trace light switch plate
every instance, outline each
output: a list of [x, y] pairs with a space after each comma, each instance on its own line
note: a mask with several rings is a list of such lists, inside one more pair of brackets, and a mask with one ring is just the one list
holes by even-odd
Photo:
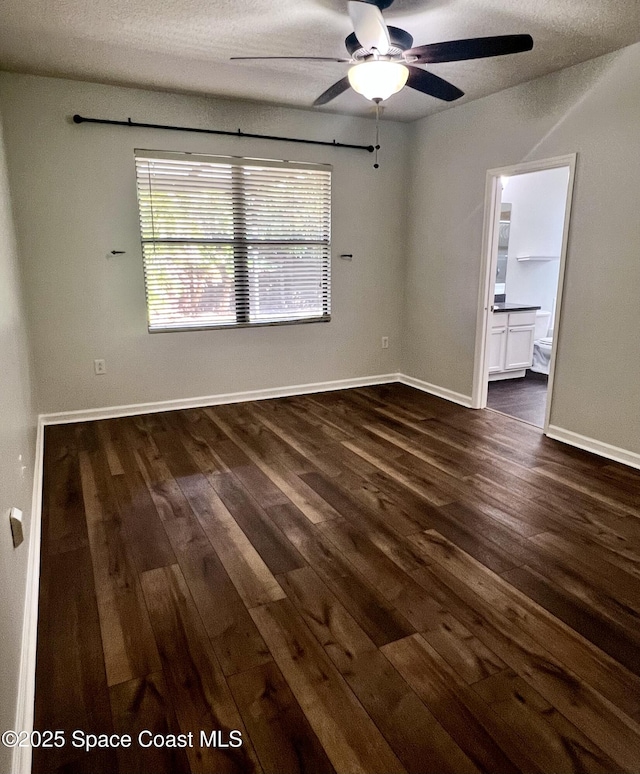
[[15, 507], [10, 509], [10, 522], [14, 547], [17, 548], [24, 540], [23, 527], [22, 518], [23, 520], [23, 515], [22, 511]]

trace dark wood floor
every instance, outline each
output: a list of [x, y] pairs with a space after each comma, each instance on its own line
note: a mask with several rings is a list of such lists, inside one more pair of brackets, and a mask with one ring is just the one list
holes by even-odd
[[523, 378], [493, 381], [489, 383], [487, 406], [492, 409], [532, 424], [540, 428], [544, 426], [548, 387], [546, 376], [529, 372], [527, 376]]
[[[397, 384], [323, 394], [48, 428], [46, 434], [44, 510], [35, 728], [98, 733], [195, 733], [193, 748], [181, 749], [130, 749], [35, 749], [33, 772], [128, 774], [259, 772], [468, 774], [640, 772], [640, 474], [547, 439], [535, 428], [490, 412], [467, 410]], [[199, 730], [242, 731], [243, 747], [200, 747]]]

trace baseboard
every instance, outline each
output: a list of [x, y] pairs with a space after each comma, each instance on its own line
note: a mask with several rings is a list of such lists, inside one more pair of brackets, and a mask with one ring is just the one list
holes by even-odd
[[638, 469], [640, 469], [640, 454], [596, 440], [556, 426], [550, 425], [547, 430], [546, 435], [550, 438], [579, 448], [622, 464]]
[[472, 400], [471, 396], [467, 396], [453, 391], [400, 373], [396, 379], [402, 383], [433, 395], [463, 406], [467, 408], [472, 408]]
[[400, 374], [386, 374], [367, 377], [363, 377], [256, 390], [212, 395], [181, 399], [79, 410], [40, 415], [41, 422], [45, 425], [61, 424], [90, 421], [143, 414], [202, 407], [291, 396], [389, 383], [402, 380]]
[[[15, 729], [22, 731], [33, 731], [34, 714], [37, 632], [41, 538], [41, 527], [44, 449], [44, 423], [39, 419], [37, 428], [31, 513], [29, 532], [29, 548], [20, 664]], [[12, 762], [12, 774], [27, 774], [31, 773], [32, 752], [31, 747], [14, 747]]]

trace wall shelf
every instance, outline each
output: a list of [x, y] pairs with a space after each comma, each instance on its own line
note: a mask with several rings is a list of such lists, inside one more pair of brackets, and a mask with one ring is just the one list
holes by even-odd
[[559, 260], [561, 256], [542, 256], [526, 255], [521, 256], [517, 256], [516, 259], [519, 262], [546, 262], [550, 261]]

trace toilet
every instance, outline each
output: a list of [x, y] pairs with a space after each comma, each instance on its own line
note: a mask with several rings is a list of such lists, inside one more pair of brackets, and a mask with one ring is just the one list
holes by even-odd
[[542, 310], [537, 310], [536, 315], [534, 337], [533, 358], [533, 362], [530, 370], [537, 373], [549, 375], [550, 361], [553, 342], [552, 336], [548, 336], [551, 322], [551, 312]]
[[551, 314], [549, 311], [537, 310], [536, 313], [534, 340], [537, 340], [547, 338], [549, 330]]

